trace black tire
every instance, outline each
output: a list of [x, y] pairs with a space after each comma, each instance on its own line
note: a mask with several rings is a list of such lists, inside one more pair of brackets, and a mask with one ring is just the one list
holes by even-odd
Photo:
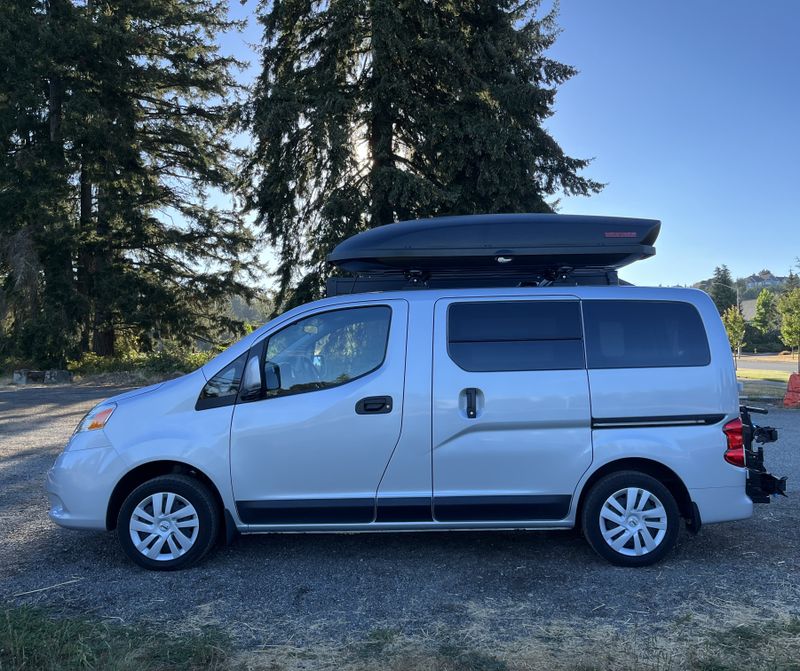
[[[593, 485], [584, 503], [581, 521], [584, 534], [589, 544], [596, 553], [615, 565], [633, 567], [652, 565], [665, 557], [675, 545], [679, 533], [680, 515], [677, 503], [667, 487], [654, 477], [638, 471], [620, 471], [605, 476]], [[637, 520], [641, 515], [620, 516], [628, 526], [624, 526], [609, 520], [601, 519], [601, 513], [606, 502], [614, 495], [630, 488], [643, 489], [659, 501], [665, 512], [666, 530], [656, 544], [660, 530], [643, 526]], [[611, 546], [603, 536], [603, 531], [616, 533], [617, 527], [623, 531], [611, 537], [612, 541], [622, 539], [627, 533], [631, 534], [619, 551]], [[643, 554], [624, 554], [636, 552], [635, 543], [644, 547], [646, 533], [657, 546]], [[645, 514], [656, 509], [651, 497], [647, 498], [643, 511], [651, 524], [661, 524], [658, 518]]]
[[[123, 550], [135, 563], [147, 569], [168, 571], [182, 569], [192, 565], [201, 560], [214, 546], [219, 535], [220, 521], [220, 512], [213, 496], [206, 485], [196, 479], [186, 475], [175, 474], [156, 477], [135, 488], [126, 498], [121, 507], [117, 522], [117, 535]], [[146, 556], [135, 546], [130, 527], [131, 519], [137, 506], [148, 498], [159, 493], [174, 494], [183, 499], [194, 507], [198, 521], [195, 538], [189, 549], [179, 556], [168, 559], [169, 547], [164, 552], [164, 542], [158, 554], [162, 559], [157, 559]], [[140, 540], [144, 539], [149, 532], [135, 532]], [[148, 512], [153, 512], [152, 502]], [[159, 538], [155, 538], [153, 545], [158, 542]]]

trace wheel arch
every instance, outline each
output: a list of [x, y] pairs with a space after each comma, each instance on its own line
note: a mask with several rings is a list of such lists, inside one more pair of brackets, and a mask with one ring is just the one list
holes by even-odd
[[109, 499], [106, 514], [106, 529], [110, 531], [116, 529], [119, 512], [125, 499], [135, 488], [153, 478], [164, 475], [177, 474], [187, 475], [198, 480], [208, 487], [218, 507], [222, 529], [228, 526], [229, 513], [226, 509], [219, 489], [210, 477], [198, 468], [184, 462], [173, 460], [157, 460], [140, 464], [129, 471], [117, 482]]
[[631, 457], [614, 460], [604, 464], [592, 473], [582, 486], [578, 498], [575, 514], [575, 526], [580, 528], [583, 507], [589, 492], [595, 483], [605, 476], [619, 471], [638, 471], [656, 478], [667, 488], [675, 499], [681, 516], [686, 519], [693, 519], [695, 515], [690, 494], [682, 479], [670, 468], [662, 463], [652, 459], [637, 457]]

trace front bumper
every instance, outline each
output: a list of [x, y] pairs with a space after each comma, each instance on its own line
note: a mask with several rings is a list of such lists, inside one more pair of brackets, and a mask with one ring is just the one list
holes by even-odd
[[57, 459], [54, 465], [48, 472], [46, 482], [46, 490], [50, 505], [49, 516], [58, 525], [68, 528], [105, 530], [107, 506], [120, 469], [119, 456], [111, 446], [64, 451]]

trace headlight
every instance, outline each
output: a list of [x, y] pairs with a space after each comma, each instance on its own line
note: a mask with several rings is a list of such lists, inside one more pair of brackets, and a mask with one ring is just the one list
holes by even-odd
[[76, 428], [74, 433], [103, 429], [107, 423], [117, 406], [117, 403], [101, 403], [88, 412], [80, 422]]

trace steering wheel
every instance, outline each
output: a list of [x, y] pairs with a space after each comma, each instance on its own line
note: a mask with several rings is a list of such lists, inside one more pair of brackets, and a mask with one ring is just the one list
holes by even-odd
[[295, 355], [291, 361], [291, 375], [295, 384], [319, 383], [321, 381], [319, 374], [310, 357], [303, 355]]

